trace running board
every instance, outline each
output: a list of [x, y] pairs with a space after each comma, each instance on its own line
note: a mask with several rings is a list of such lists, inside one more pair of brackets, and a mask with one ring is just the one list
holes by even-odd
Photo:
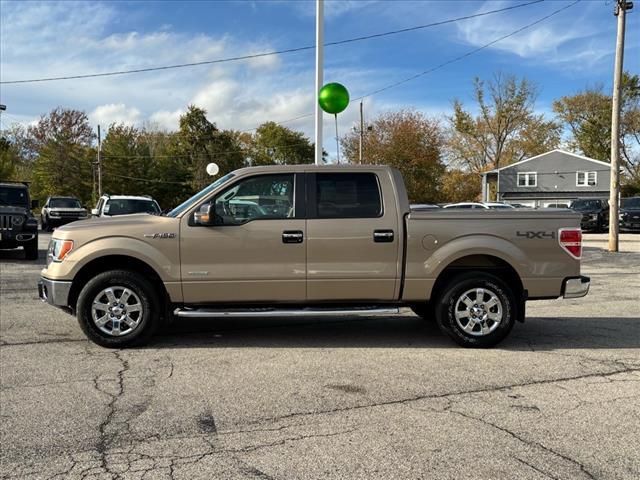
[[243, 309], [231, 309], [225, 310], [204, 308], [200, 309], [178, 308], [173, 312], [177, 317], [188, 318], [231, 318], [236, 317], [241, 318], [256, 317], [263, 318], [286, 317], [323, 317], [346, 316], [358, 316], [389, 315], [398, 314], [400, 310], [397, 306], [388, 308], [355, 308], [333, 309], [315, 309], [311, 308], [293, 309], [271, 309], [265, 308]]

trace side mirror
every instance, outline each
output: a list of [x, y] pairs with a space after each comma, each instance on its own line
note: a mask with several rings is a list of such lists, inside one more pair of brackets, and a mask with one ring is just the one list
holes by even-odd
[[38, 200], [31, 200], [31, 209], [35, 209], [39, 208], [39, 204], [40, 205]]
[[99, 213], [97, 208], [93, 208], [92, 210], [91, 208], [91, 215], [96, 216], [98, 216]]
[[195, 212], [194, 217], [194, 223], [198, 225], [206, 226], [210, 226], [214, 225], [215, 217], [215, 213], [214, 208], [210, 202], [201, 206], [198, 211]]

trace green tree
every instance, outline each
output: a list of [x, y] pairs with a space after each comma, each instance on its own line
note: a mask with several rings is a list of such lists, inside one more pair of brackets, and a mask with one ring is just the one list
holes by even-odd
[[250, 137], [248, 144], [247, 152], [251, 165], [292, 164], [306, 164], [314, 162], [314, 155], [315, 149], [314, 145], [302, 132], [298, 132], [273, 122], [266, 122], [259, 127], [254, 135]]
[[454, 101], [454, 114], [449, 118], [450, 128], [448, 142], [448, 154], [450, 163], [465, 167], [472, 172], [479, 172], [513, 163], [555, 148], [559, 145], [561, 130], [558, 124], [534, 113], [534, 106], [537, 95], [536, 87], [525, 78], [519, 80], [513, 75], [504, 76], [498, 75], [486, 84], [477, 77], [474, 82], [474, 97], [478, 114], [474, 115], [458, 100]]
[[[371, 123], [365, 137], [363, 163], [389, 165], [397, 168], [403, 173], [410, 200], [414, 202], [434, 202], [440, 199], [440, 181], [445, 169], [442, 160], [443, 136], [439, 122], [425, 117], [422, 113], [411, 110], [401, 110], [382, 114]], [[359, 133], [351, 131], [341, 141], [344, 155], [350, 163], [359, 163]]]
[[235, 141], [235, 137], [230, 131], [219, 131], [215, 124], [206, 119], [206, 110], [190, 105], [185, 113], [180, 117], [179, 130], [175, 136], [175, 142], [171, 149], [177, 157], [181, 158], [191, 174], [190, 182], [193, 191], [197, 191], [211, 183], [211, 178], [206, 172], [206, 166], [210, 163], [216, 163], [220, 169], [220, 176], [245, 165], [244, 153]]
[[9, 139], [3, 136], [0, 139], [0, 180], [14, 180], [19, 160], [13, 147]]

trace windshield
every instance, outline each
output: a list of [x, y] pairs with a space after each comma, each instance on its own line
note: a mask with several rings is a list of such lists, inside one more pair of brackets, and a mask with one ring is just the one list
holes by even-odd
[[147, 213], [156, 214], [161, 212], [155, 201], [151, 200], [133, 199], [109, 199], [104, 208], [104, 214], [112, 216], [139, 213]]
[[82, 208], [80, 203], [77, 199], [71, 198], [52, 198], [49, 203], [49, 208]]
[[571, 203], [570, 208], [574, 210], [582, 211], [587, 210], [596, 210], [601, 208], [601, 204], [599, 200], [576, 200]]
[[636, 197], [632, 198], [622, 199], [622, 208], [633, 209], [640, 209], [640, 197]]
[[24, 207], [28, 208], [28, 197], [26, 188], [6, 187], [0, 187], [0, 205], [15, 206]]
[[179, 215], [183, 212], [190, 206], [210, 194], [210, 193], [221, 185], [225, 183], [230, 179], [235, 176], [232, 172], [218, 179], [211, 184], [182, 203], [166, 214], [169, 217], [175, 217]]

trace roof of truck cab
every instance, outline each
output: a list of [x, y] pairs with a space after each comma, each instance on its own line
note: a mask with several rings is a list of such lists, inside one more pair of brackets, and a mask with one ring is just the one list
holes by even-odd
[[394, 168], [386, 165], [371, 165], [335, 164], [321, 165], [309, 164], [300, 164], [296, 165], [271, 165], [247, 167], [235, 170], [234, 173], [239, 175], [251, 172], [277, 173], [278, 172], [307, 172], [330, 171], [342, 171], [365, 170], [369, 171], [374, 170], [390, 170]]

